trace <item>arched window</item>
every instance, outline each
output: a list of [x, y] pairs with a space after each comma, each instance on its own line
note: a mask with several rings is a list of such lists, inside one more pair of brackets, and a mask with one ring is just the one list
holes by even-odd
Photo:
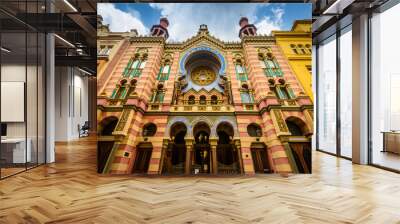
[[262, 135], [262, 131], [261, 127], [258, 124], [252, 123], [248, 125], [247, 128], [248, 135], [252, 137], [261, 137]]
[[287, 126], [291, 134], [295, 136], [302, 136], [303, 134], [302, 130], [301, 129], [297, 124], [291, 121], [286, 121]]
[[170, 71], [170, 67], [171, 68], [169, 64], [165, 64], [164, 66], [161, 66], [160, 71], [158, 75], [157, 80], [165, 81], [168, 80]]
[[157, 128], [155, 124], [153, 123], [148, 123], [144, 125], [142, 134], [144, 138], [145, 137], [150, 137], [155, 135], [157, 130]]
[[195, 96], [191, 95], [192, 96], [189, 96], [188, 100], [188, 104], [192, 104], [191, 105], [195, 104]]
[[218, 97], [214, 95], [212, 96], [211, 97], [211, 104], [215, 104], [214, 105], [218, 103]]
[[105, 136], [113, 135], [112, 134], [115, 128], [118, 123], [118, 118], [116, 117], [109, 117], [104, 119], [103, 119], [100, 124], [101, 130], [100, 135]]
[[205, 103], [206, 105], [206, 96], [202, 95], [201, 97], [200, 95], [200, 102], [199, 103], [204, 105]]
[[241, 63], [237, 63], [235, 66], [236, 74], [237, 79], [241, 81], [247, 81], [248, 79], [247, 75], [245, 71], [245, 69]]
[[282, 77], [283, 74], [277, 61], [275, 57], [271, 57], [273, 58], [269, 58], [265, 59], [264, 64], [265, 62], [265, 73], [267, 77]]
[[299, 53], [295, 44], [291, 44], [290, 46], [292, 49], [292, 50], [295, 54], [299, 54]]

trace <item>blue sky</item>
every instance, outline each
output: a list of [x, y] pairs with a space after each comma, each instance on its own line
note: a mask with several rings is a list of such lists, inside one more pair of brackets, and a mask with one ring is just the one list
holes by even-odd
[[208, 3], [159, 3], [98, 3], [98, 14], [102, 15], [105, 24], [109, 24], [111, 31], [118, 32], [123, 32], [132, 29], [137, 29], [140, 35], [148, 35], [150, 29], [154, 24], [158, 24], [160, 17], [166, 16], [170, 23], [169, 29], [170, 41], [183, 41], [195, 35], [196, 34], [200, 24], [207, 24], [211, 35], [225, 41], [239, 41], [238, 32], [240, 28], [238, 24], [240, 17], [245, 16], [249, 18], [249, 22], [255, 24], [258, 30], [258, 34], [270, 34], [271, 30], [289, 30], [296, 19], [311, 19], [311, 4], [293, 3], [284, 4], [262, 3], [258, 4], [254, 3], [216, 3], [212, 4]]

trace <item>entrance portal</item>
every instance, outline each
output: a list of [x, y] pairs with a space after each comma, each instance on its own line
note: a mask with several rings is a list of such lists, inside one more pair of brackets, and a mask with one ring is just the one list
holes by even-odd
[[167, 150], [165, 154], [163, 171], [161, 172], [164, 174], [184, 174], [185, 172], [186, 147], [185, 140], [185, 136], [187, 132], [187, 129], [184, 123], [178, 122], [171, 126], [171, 132], [170, 134], [173, 141], [168, 144]]
[[239, 150], [237, 150], [233, 142], [234, 131], [232, 126], [226, 122], [218, 124], [217, 128], [218, 140], [217, 151], [218, 173], [223, 174], [236, 174], [240, 173], [239, 154]]
[[312, 168], [311, 165], [311, 143], [307, 142], [308, 143], [296, 143], [293, 142], [289, 143], [289, 144], [298, 169], [299, 173], [311, 173]]
[[210, 154], [210, 145], [209, 143], [210, 129], [207, 123], [203, 122], [200, 122], [195, 125], [193, 133], [195, 138], [195, 141], [193, 149], [194, 149], [194, 155], [192, 169], [192, 173], [196, 174], [201, 173], [210, 173], [211, 169], [210, 163], [211, 159]]
[[147, 173], [149, 166], [150, 161], [153, 147], [151, 143], [146, 142], [144, 143], [139, 143], [136, 150], [136, 156], [134, 164], [133, 173]]
[[268, 156], [267, 152], [266, 147], [263, 143], [252, 143], [251, 146], [251, 152], [253, 161], [254, 169], [256, 173], [271, 173], [272, 171], [272, 169], [270, 167]]

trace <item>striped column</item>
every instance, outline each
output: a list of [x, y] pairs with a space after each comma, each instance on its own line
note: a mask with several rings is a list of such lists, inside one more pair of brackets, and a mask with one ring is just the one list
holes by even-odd
[[270, 114], [269, 116], [269, 112], [264, 112], [262, 115], [262, 119], [264, 124], [263, 133], [264, 131], [264, 136], [266, 136], [266, 141], [268, 149], [268, 150], [271, 154], [275, 172], [280, 173], [288, 173], [292, 172], [290, 164], [283, 145], [279, 139], [272, 120]]

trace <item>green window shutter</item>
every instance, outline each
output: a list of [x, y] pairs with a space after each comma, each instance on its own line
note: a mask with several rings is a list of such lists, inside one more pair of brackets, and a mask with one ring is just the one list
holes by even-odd
[[120, 87], [119, 92], [118, 90], [117, 98], [122, 99], [123, 99], [125, 91], [126, 91], [126, 88], [124, 87]]
[[275, 75], [274, 71], [270, 68], [268, 68], [267, 71], [268, 71], [267, 74], [268, 77], [275, 77]]
[[129, 69], [130, 68], [126, 67], [123, 72], [123, 77], [127, 77], [129, 74]]
[[286, 93], [284, 93], [284, 92], [280, 86], [277, 86], [276, 89], [277, 95], [278, 93], [278, 98], [283, 99], [287, 99]]
[[276, 59], [274, 57], [274, 60], [272, 61], [275, 67], [276, 68], [280, 68], [280, 67]]
[[159, 72], [157, 76], [157, 80], [161, 80], [163, 67], [161, 65]]
[[127, 92], [127, 88], [125, 87], [124, 86], [121, 94], [120, 99], [125, 99]]
[[279, 67], [277, 70], [277, 75], [278, 77], [282, 77], [283, 75], [283, 73], [281, 69]]
[[293, 91], [290, 87], [285, 88], [287, 89], [290, 99], [295, 99], [296, 97]]
[[113, 99], [115, 99], [116, 93], [117, 95], [118, 87], [116, 87], [113, 91], [110, 98]]
[[162, 103], [164, 99], [164, 94], [162, 91], [160, 94], [160, 101], [158, 102]]

